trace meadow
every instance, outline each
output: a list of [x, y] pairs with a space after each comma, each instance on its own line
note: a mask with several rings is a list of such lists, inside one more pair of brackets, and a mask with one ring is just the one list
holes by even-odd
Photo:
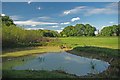
[[37, 47], [33, 47], [27, 48], [29, 47], [25, 48], [20, 48], [8, 49], [4, 51], [3, 50], [3, 55], [1, 56], [15, 57], [19, 56], [23, 56], [37, 53], [50, 52], [62, 51], [62, 49], [60, 49], [60, 46], [63, 46], [68, 49], [64, 49], [66, 50], [73, 49], [75, 47], [79, 46], [83, 47], [88, 46], [100, 47], [107, 48], [116, 49], [120, 48], [118, 46], [118, 37], [69, 37], [65, 38], [61, 38], [57, 39], [60, 41], [58, 42], [59, 41], [55, 42], [57, 41], [47, 43], [47, 45], [45, 46]]
[[72, 47], [81, 46], [89, 46], [102, 47], [116, 49], [120, 48], [118, 46], [118, 37], [69, 37], [67, 38], [59, 38], [63, 44], [65, 44]]

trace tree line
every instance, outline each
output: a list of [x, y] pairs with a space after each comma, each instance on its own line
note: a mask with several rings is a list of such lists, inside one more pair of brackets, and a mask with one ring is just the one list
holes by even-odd
[[65, 27], [61, 33], [60, 32], [61, 36], [65, 37], [76, 36], [119, 36], [120, 32], [120, 25], [116, 25], [108, 26], [104, 27], [99, 33], [99, 29], [98, 32], [98, 34], [95, 34], [95, 31], [97, 31], [97, 29], [89, 24], [84, 24], [86, 25], [82, 24], [77, 24], [74, 26], [69, 26]]
[[[63, 37], [78, 36], [78, 37], [81, 36], [96, 36], [95, 34], [96, 28], [92, 26], [89, 24], [77, 24], [74, 26], [68, 26], [64, 28], [62, 32], [58, 33], [57, 31], [49, 30], [40, 30], [42, 29], [36, 30], [25, 30], [25, 29], [20, 27], [20, 26], [15, 25], [12, 19], [11, 20], [9, 16], [0, 16], [0, 17], [2, 20], [2, 44], [3, 42], [2, 47], [4, 48], [24, 46], [39, 45], [45, 45], [42, 43], [45, 43], [51, 40], [45, 37]], [[119, 31], [120, 29], [118, 25], [114, 25], [112, 26], [104, 27], [100, 32], [98, 35], [99, 36], [119, 36]]]

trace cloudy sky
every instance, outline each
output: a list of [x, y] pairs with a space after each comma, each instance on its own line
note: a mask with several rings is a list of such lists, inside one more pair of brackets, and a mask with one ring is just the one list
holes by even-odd
[[27, 29], [48, 29], [52, 30], [61, 31], [65, 27], [69, 25], [74, 25], [79, 23], [86, 24], [88, 23], [92, 25], [98, 29], [101, 29], [102, 27], [111, 25], [119, 23], [118, 22], [118, 15], [117, 3], [113, 2], [35, 2], [30, 1], [26, 2], [3, 2], [2, 5], [2, 14], [8, 15], [9, 16], [13, 19], [15, 24], [20, 25]]

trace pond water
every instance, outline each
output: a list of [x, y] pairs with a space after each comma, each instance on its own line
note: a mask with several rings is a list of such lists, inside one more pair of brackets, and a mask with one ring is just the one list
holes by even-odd
[[18, 66], [17, 66], [12, 69], [19, 70], [50, 70], [48, 71], [56, 70], [60, 70], [65, 71], [65, 72], [70, 74], [74, 74], [78, 76], [81, 76], [89, 74], [97, 74], [102, 72], [108, 68], [109, 64], [108, 62], [102, 61], [100, 60], [87, 58], [78, 56], [65, 52], [52, 52], [54, 53], [50, 53], [40, 54], [35, 57], [35, 58], [25, 62], [25, 64]]

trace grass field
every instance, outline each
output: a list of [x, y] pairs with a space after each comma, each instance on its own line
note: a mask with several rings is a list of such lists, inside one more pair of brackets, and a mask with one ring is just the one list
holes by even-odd
[[59, 38], [62, 42], [62, 43], [72, 47], [81, 46], [90, 46], [103, 47], [107, 48], [118, 49], [119, 48], [118, 45], [118, 37], [69, 37], [67, 38]]

